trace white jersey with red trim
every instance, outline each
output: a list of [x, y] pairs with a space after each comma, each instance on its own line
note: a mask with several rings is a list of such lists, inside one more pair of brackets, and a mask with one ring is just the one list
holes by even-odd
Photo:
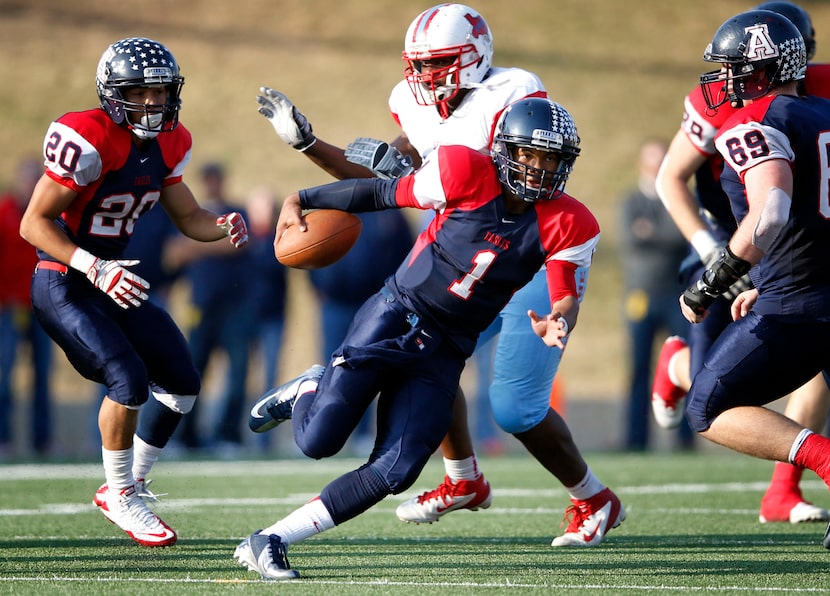
[[481, 152], [488, 152], [496, 120], [506, 106], [514, 101], [530, 96], [547, 98], [547, 93], [541, 81], [534, 73], [518, 68], [503, 68], [493, 67], [480, 85], [470, 90], [448, 118], [443, 120], [435, 106], [425, 106], [418, 104], [406, 80], [400, 81], [392, 90], [389, 100], [389, 108], [394, 118], [422, 158], [439, 145], [464, 145]]

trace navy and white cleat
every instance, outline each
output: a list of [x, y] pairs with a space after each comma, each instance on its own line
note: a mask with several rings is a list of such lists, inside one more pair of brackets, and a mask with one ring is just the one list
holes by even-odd
[[323, 375], [325, 367], [315, 364], [298, 377], [264, 394], [254, 405], [251, 410], [248, 423], [250, 429], [255, 432], [260, 433], [270, 430], [286, 420], [291, 419], [294, 404], [300, 392], [313, 391]]
[[234, 557], [238, 562], [249, 570], [259, 573], [263, 580], [285, 580], [298, 578], [300, 574], [291, 568], [287, 558], [287, 547], [277, 535], [265, 535], [257, 532], [246, 538], [235, 548]]

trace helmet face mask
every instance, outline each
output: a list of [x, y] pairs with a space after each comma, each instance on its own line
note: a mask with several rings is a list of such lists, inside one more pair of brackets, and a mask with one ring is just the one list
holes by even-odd
[[[116, 124], [126, 126], [140, 139], [154, 138], [157, 134], [175, 129], [178, 123], [178, 115], [181, 105], [180, 92], [185, 79], [180, 75], [178, 64], [167, 48], [158, 42], [145, 38], [127, 38], [109, 46], [99, 61], [96, 77], [96, 84], [101, 107]], [[162, 104], [129, 101], [130, 91], [136, 88], [155, 88], [164, 86], [166, 98]]]
[[[496, 124], [491, 155], [498, 169], [499, 180], [519, 198], [527, 202], [555, 199], [562, 195], [575, 161], [580, 152], [576, 126], [570, 114], [560, 105], [546, 98], [526, 98], [515, 102], [505, 109]], [[520, 156], [521, 148], [557, 154], [558, 164], [555, 170], [541, 169], [522, 162]]]
[[806, 71], [806, 51], [804, 42], [798, 30], [786, 17], [770, 11], [757, 10], [739, 14], [723, 23], [704, 52], [704, 61], [722, 64], [722, 69], [706, 73], [700, 77], [702, 92], [709, 108], [716, 109], [728, 101], [740, 106], [744, 100], [753, 100], [765, 96], [774, 88], [788, 82], [804, 79]]
[[492, 64], [493, 46], [489, 27], [482, 17], [474, 10], [462, 4], [442, 4], [424, 11], [410, 25], [406, 34], [403, 58], [407, 63], [404, 75], [418, 104], [426, 106], [435, 105], [445, 119], [449, 114], [447, 103], [457, 96], [462, 89], [473, 87], [484, 79]]

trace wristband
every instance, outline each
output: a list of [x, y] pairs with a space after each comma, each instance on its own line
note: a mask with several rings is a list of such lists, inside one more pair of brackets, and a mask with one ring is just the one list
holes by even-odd
[[82, 273], [89, 278], [89, 272], [93, 267], [97, 258], [93, 255], [81, 247], [77, 247], [74, 251], [70, 259], [70, 267]]
[[719, 249], [721, 245], [717, 242], [709, 231], [705, 229], [701, 229], [693, 234], [690, 242], [702, 261], [705, 261], [711, 254]]

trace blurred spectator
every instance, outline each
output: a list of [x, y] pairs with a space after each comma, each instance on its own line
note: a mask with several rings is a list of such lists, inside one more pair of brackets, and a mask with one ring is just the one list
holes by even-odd
[[[386, 277], [392, 275], [411, 249], [414, 242], [414, 234], [405, 216], [398, 210], [382, 211], [356, 214], [362, 221], [362, 231], [355, 245], [342, 259], [330, 266], [310, 272], [310, 280], [321, 305], [322, 361], [328, 363], [331, 355], [343, 340], [356, 312], [366, 299], [380, 290]], [[367, 453], [371, 448], [373, 433], [371, 416], [374, 411], [371, 407], [352, 435], [354, 450]]]
[[52, 425], [50, 385], [50, 372], [52, 360], [52, 342], [33, 315], [30, 294], [31, 277], [38, 259], [35, 248], [21, 237], [19, 230], [21, 218], [35, 186], [44, 169], [40, 159], [26, 158], [17, 165], [16, 176], [13, 186], [0, 197], [0, 286], [0, 459], [11, 457], [14, 453], [12, 430], [14, 419], [13, 373], [17, 354], [25, 353], [20, 347], [27, 341], [30, 349], [32, 394], [31, 399], [30, 440], [34, 452], [41, 456], [49, 454], [52, 443]]
[[[283, 341], [287, 295], [287, 269], [277, 261], [274, 255], [274, 241], [279, 202], [274, 193], [266, 187], [258, 187], [251, 191], [247, 201], [249, 242], [248, 249], [251, 265], [256, 274], [249, 277], [248, 284], [248, 291], [251, 303], [256, 313], [256, 329], [252, 339], [252, 344], [262, 358], [261, 390], [265, 391], [277, 385], [277, 364]], [[264, 433], [256, 436], [262, 441], [260, 445], [263, 449], [267, 448], [273, 433]]]
[[[650, 387], [652, 376], [655, 338], [662, 340], [668, 335], [686, 335], [688, 324], [683, 317], [679, 307], [678, 299], [683, 290], [678, 279], [679, 266], [688, 252], [688, 245], [660, 200], [655, 189], [655, 180], [667, 147], [663, 141], [649, 140], [641, 147], [639, 158], [639, 184], [622, 201], [619, 221], [625, 288], [624, 311], [629, 333], [629, 372], [628, 417], [626, 448], [634, 451], [645, 450], [648, 446], [651, 414]], [[691, 448], [693, 440], [692, 433], [684, 420], [679, 431], [680, 447]]]
[[[220, 455], [234, 457], [242, 447], [241, 425], [247, 402], [246, 388], [249, 362], [249, 343], [256, 321], [256, 313], [248, 305], [251, 278], [257, 274], [250, 267], [248, 246], [240, 250], [227, 243], [202, 243], [180, 236], [171, 240], [165, 251], [164, 264], [171, 269], [182, 269], [182, 275], [189, 287], [190, 299], [184, 326], [189, 329], [189, 342], [194, 363], [203, 380], [212, 356], [220, 350], [227, 356], [227, 374], [217, 410], [207, 437], [203, 437], [200, 421], [205, 406], [198, 401], [193, 410], [183, 418], [173, 438], [177, 445], [189, 450], [212, 448]], [[196, 197], [202, 207], [220, 214], [231, 210], [240, 211], [247, 221], [247, 214], [229, 201], [225, 195], [225, 170], [219, 163], [209, 163], [201, 169], [203, 192]]]

